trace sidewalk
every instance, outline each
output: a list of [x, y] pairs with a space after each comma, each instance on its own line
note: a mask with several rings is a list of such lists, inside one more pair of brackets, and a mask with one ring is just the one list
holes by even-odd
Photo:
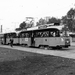
[[[12, 49], [16, 49], [17, 50], [29, 52], [42, 54], [46, 55], [50, 55], [62, 57], [67, 58], [75, 59], [75, 52], [71, 52], [66, 50], [64, 51], [65, 50], [60, 51], [62, 50], [49, 50], [39, 49], [33, 48], [29, 48], [18, 46], [14, 46], [13, 48], [7, 45], [0, 45], [0, 47]], [[75, 46], [75, 43], [73, 43], [71, 44]]]

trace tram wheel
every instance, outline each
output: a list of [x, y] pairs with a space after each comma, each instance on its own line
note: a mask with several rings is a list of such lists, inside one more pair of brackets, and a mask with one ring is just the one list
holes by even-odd
[[55, 50], [56, 49], [62, 49], [62, 47], [59, 46], [55, 47], [50, 47]]
[[58, 46], [57, 45], [57, 49], [62, 49], [62, 47]]
[[65, 48], [68, 48], [68, 46], [65, 46]]
[[56, 47], [51, 47], [52, 49], [56, 49]]
[[39, 45], [39, 48], [44, 49], [44, 46], [43, 45]]

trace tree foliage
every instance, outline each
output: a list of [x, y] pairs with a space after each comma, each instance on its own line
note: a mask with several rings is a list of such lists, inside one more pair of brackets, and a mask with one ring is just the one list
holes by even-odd
[[38, 23], [37, 21], [37, 26], [40, 25], [48, 24], [53, 23], [60, 23], [61, 21], [61, 19], [58, 19], [54, 17], [50, 18], [48, 20], [44, 19], [40, 18], [42, 19], [39, 19]]
[[19, 28], [24, 29], [26, 29], [26, 23], [24, 22], [22, 22], [19, 27]]
[[71, 8], [67, 13], [65, 17], [64, 15], [62, 18], [63, 24], [66, 24], [67, 28], [68, 26], [69, 31], [74, 32], [75, 30], [75, 9]]
[[60, 23], [61, 21], [61, 20], [54, 17], [50, 18], [48, 22], [47, 23], [47, 24], [54, 23]]
[[[62, 20], [63, 24], [67, 25], [65, 27], [69, 29], [69, 31], [74, 32], [75, 32], [75, 9], [71, 8], [67, 13], [66, 15], [61, 18], [63, 19], [58, 19], [54, 17], [50, 18], [52, 17], [48, 17], [48, 19], [42, 18], [40, 18], [38, 22], [37, 21], [36, 26], [47, 24], [54, 23], [61, 23]], [[28, 23], [24, 22], [22, 22], [19, 26], [19, 28], [14, 29], [16, 30], [26, 29], [32, 27], [34, 25], [33, 20]], [[64, 27], [64, 29], [65, 29], [65, 28]]]
[[46, 24], [46, 20], [42, 18], [40, 18], [38, 22], [36, 24], [37, 26]]
[[69, 18], [74, 19], [75, 15], [75, 9], [72, 8], [68, 11], [67, 16]]
[[68, 20], [67, 24], [68, 22], [68, 26], [71, 32], [75, 31], [75, 9], [71, 8], [68, 12], [67, 14]]
[[22, 22], [19, 26], [19, 28], [14, 29], [17, 31], [28, 28], [26, 26], [26, 22]]

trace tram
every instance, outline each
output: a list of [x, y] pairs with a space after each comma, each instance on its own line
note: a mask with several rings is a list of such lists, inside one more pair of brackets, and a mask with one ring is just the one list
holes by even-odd
[[62, 30], [64, 26], [65, 25], [57, 25], [59, 26], [55, 25], [54, 26], [52, 25], [53, 26], [49, 25], [43, 25], [34, 27], [30, 28], [26, 29], [28, 30], [23, 30], [21, 31], [17, 34], [16, 32], [6, 33], [4, 34], [3, 39], [3, 41], [4, 39], [3, 44], [7, 44], [6, 45], [10, 43], [10, 38], [12, 37], [14, 42], [13, 43], [13, 44], [26, 45], [24, 46], [35, 47], [39, 47], [43, 46], [43, 47], [58, 48], [65, 48], [63, 47], [68, 48], [70, 45], [70, 38], [67, 33], [68, 32], [62, 31]]
[[4, 34], [1, 33], [0, 36], [0, 44], [3, 44], [3, 42], [4, 38], [3, 40]]
[[10, 32], [8, 33], [4, 33], [3, 36], [3, 42], [2, 40], [3, 43], [1, 44], [9, 45], [10, 43], [10, 38], [13, 38], [13, 42], [14, 40], [13, 44], [18, 44], [19, 43], [18, 40], [18, 36], [16, 32]]
[[19, 36], [20, 44], [29, 46], [40, 47], [41, 46], [55, 48], [61, 48], [66, 47], [67, 49], [70, 45], [70, 38], [67, 34], [67, 31], [65, 35], [65, 32], [62, 31], [63, 26], [48, 26], [47, 28], [47, 25], [43, 25], [45, 26], [41, 26], [32, 28], [28, 28], [27, 31], [23, 31], [19, 33]]

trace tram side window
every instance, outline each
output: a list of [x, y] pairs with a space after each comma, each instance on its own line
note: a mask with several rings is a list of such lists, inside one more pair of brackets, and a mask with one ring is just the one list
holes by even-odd
[[21, 33], [20, 37], [24, 38], [28, 38], [31, 37], [31, 33], [29, 32], [25, 33]]
[[39, 33], [38, 37], [42, 37], [43, 32], [39, 32]]
[[24, 38], [25, 34], [23, 33], [22, 32], [21, 37]]
[[51, 31], [50, 33], [50, 37], [59, 37], [59, 32], [57, 31]]
[[56, 31], [56, 37], [59, 37], [60, 36], [59, 31]]
[[49, 37], [49, 31], [44, 31], [43, 33], [43, 37]]
[[20, 32], [19, 37], [22, 38], [22, 33], [21, 34]]
[[6, 38], [10, 38], [9, 37], [6, 33]]
[[25, 37], [29, 38], [30, 36], [31, 38], [31, 34], [32, 33], [29, 32], [25, 33]]
[[25, 33], [25, 37], [29, 37], [29, 33]]
[[49, 37], [49, 31], [37, 31], [39, 32], [35, 32], [35, 37]]
[[16, 34], [12, 34], [13, 39], [14, 38], [17, 38], [17, 35]]
[[56, 35], [57, 34], [53, 31], [50, 32], [50, 37], [55, 37]]
[[10, 39], [12, 36], [12, 34], [10, 33], [8, 35]]
[[41, 37], [41, 32], [36, 32], [36, 37]]
[[34, 37], [41, 37], [42, 36], [42, 32], [41, 31], [37, 31], [34, 33]]
[[59, 37], [59, 31], [38, 31], [36, 32], [35, 33], [35, 37]]
[[6, 34], [6, 38], [9, 38], [9, 36], [10, 35]]

